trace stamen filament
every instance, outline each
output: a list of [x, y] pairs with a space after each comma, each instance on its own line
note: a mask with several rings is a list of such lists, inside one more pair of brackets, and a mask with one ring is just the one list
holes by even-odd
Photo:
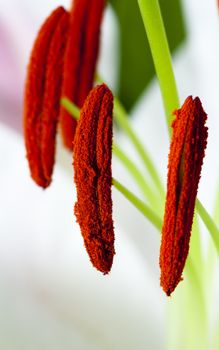
[[119, 146], [114, 143], [113, 146], [113, 152], [115, 156], [119, 159], [124, 166], [133, 176], [136, 180], [137, 183], [139, 187], [142, 191], [144, 195], [146, 200], [150, 202], [152, 206], [156, 206], [157, 208], [158, 203], [158, 199], [157, 197], [151, 189], [151, 187], [147, 182], [145, 178], [142, 174], [142, 173], [135, 164], [125, 153]]
[[64, 97], [62, 98], [61, 99], [61, 104], [71, 115], [74, 119], [78, 120], [80, 115], [80, 109], [73, 103], [68, 99], [69, 98]]
[[171, 135], [171, 130], [170, 126], [173, 119], [172, 114], [174, 110], [179, 108], [179, 100], [175, 77], [172, 65], [171, 56], [164, 25], [160, 9], [158, 0], [138, 0], [139, 7], [147, 35], [150, 46], [157, 75], [159, 82], [166, 114], [167, 125], [168, 127], [169, 135]]
[[160, 231], [162, 226], [162, 221], [160, 217], [151, 210], [151, 208], [141, 200], [129, 190], [118, 181], [114, 178], [113, 179], [113, 184], [116, 189], [125, 196], [125, 198], [129, 200], [147, 219], [151, 222], [158, 231]]
[[199, 215], [207, 228], [208, 229], [217, 250], [217, 251], [219, 255], [219, 230], [214, 221], [211, 217], [210, 215], [200, 201], [197, 198], [196, 203], [196, 209]]

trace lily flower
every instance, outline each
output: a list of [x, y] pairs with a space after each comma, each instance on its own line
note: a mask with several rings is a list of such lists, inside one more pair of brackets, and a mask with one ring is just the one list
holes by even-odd
[[[198, 272], [201, 283], [197, 285], [197, 280], [186, 276], [184, 282], [179, 284], [171, 300], [165, 298], [159, 286], [159, 238], [154, 227], [113, 188], [113, 206], [117, 253], [111, 273], [105, 277], [96, 273], [89, 262], [78, 227], [72, 215], [72, 202], [76, 200], [76, 190], [72, 185], [71, 156], [58, 144], [57, 165], [54, 176], [57, 182], [46, 193], [38, 190], [29, 178], [24, 155], [23, 142], [17, 132], [21, 123], [21, 100], [19, 93], [22, 81], [10, 78], [11, 86], [6, 92], [4, 81], [0, 81], [0, 101], [5, 101], [0, 107], [0, 156], [2, 167], [0, 174], [1, 209], [0, 222], [0, 283], [1, 287], [0, 306], [0, 342], [5, 349], [28, 349], [51, 348], [55, 350], [61, 347], [83, 349], [152, 349], [183, 349], [189, 346], [193, 349], [218, 349], [216, 341], [218, 309], [217, 290], [209, 280], [218, 265], [214, 248], [209, 252], [214, 259], [207, 263], [204, 256], [196, 255], [194, 270]], [[209, 130], [208, 151], [198, 194], [210, 210], [215, 193], [218, 161], [214, 154], [218, 144], [218, 113], [217, 98], [219, 49], [216, 44], [218, 33], [217, 3], [207, 1], [200, 6], [199, 0], [187, 1], [183, 2], [186, 14], [189, 37], [175, 57], [174, 66], [182, 99], [192, 93], [200, 97], [209, 115], [208, 122]], [[169, 142], [164, 121], [159, 88], [154, 80], [133, 109], [130, 125], [149, 152], [163, 180], [165, 180]], [[42, 22], [37, 9], [41, 6], [40, 15], [52, 9], [41, 0], [37, 3], [21, 0], [18, 7], [16, 0], [9, 0], [2, 6], [0, 16], [12, 5], [8, 14], [8, 25], [12, 32], [19, 32], [16, 21], [27, 6], [27, 25], [22, 35], [16, 35], [17, 47], [23, 48], [35, 20]], [[113, 162], [113, 175], [146, 203], [144, 195], [115, 156]], [[118, 143], [144, 173], [144, 169], [128, 139], [117, 129], [114, 134]], [[185, 275], [189, 270], [189, 259], [194, 256], [194, 240], [197, 235], [193, 234]], [[21, 52], [23, 62], [27, 63], [27, 48], [15, 52]], [[160, 206], [157, 210], [157, 215], [162, 216], [163, 197], [159, 196]], [[215, 274], [214, 285], [218, 282], [218, 268]], [[6, 76], [5, 61], [0, 65]], [[114, 58], [115, 50], [109, 50]], [[203, 16], [207, 24], [203, 27]], [[14, 90], [17, 96], [9, 94]], [[107, 31], [111, 34], [111, 24]], [[18, 75], [18, 68], [13, 70]], [[11, 42], [6, 41], [9, 48]], [[206, 54], [214, 51], [214, 55]], [[21, 70], [23, 76], [24, 64]], [[208, 311], [206, 316], [203, 309]]]

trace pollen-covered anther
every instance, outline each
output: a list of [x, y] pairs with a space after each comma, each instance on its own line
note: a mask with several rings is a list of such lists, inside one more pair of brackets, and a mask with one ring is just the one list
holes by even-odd
[[[64, 62], [62, 96], [67, 98], [81, 108], [88, 94], [93, 86], [94, 77], [99, 49], [100, 33], [101, 24], [103, 13], [105, 6], [105, 0], [74, 0], [70, 15], [69, 33], [65, 55]], [[63, 139], [65, 146], [71, 150], [72, 150], [75, 131], [77, 123], [67, 111], [63, 108], [61, 108], [60, 120]]]
[[91, 91], [86, 100], [81, 111], [74, 141], [74, 151], [73, 156], [74, 176], [77, 192], [77, 202], [75, 205], [75, 215], [80, 226], [85, 245], [91, 261], [96, 268], [105, 274], [109, 272], [111, 268], [114, 254], [114, 232], [112, 216], [112, 201], [111, 196], [112, 174], [111, 168], [112, 146], [112, 121], [113, 97], [111, 92], [105, 84], [96, 87]]
[[167, 191], [165, 207], [164, 221], [162, 229], [162, 238], [160, 251], [161, 285], [168, 296], [172, 293], [182, 278], [182, 274], [188, 253], [195, 203], [203, 160], [207, 143], [207, 128], [205, 124], [207, 116], [198, 97], [193, 99], [190, 95], [184, 103], [181, 109], [174, 112], [176, 118], [172, 124], [173, 130], [173, 134], [170, 148], [168, 168]]
[[63, 68], [63, 59], [66, 43], [69, 20], [69, 13], [62, 7], [58, 7], [47, 19], [42, 26], [38, 34], [33, 47], [28, 67], [24, 98], [24, 132], [27, 157], [32, 178], [40, 186], [45, 188], [50, 185], [54, 162], [56, 129], [59, 112], [59, 104], [61, 93], [61, 88]]

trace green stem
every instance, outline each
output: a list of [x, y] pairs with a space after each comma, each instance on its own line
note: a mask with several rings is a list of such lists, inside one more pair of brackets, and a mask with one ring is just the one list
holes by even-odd
[[217, 185], [215, 193], [214, 209], [214, 215], [213, 213], [214, 220], [218, 225], [219, 223], [219, 178], [217, 181]]
[[143, 193], [145, 197], [145, 199], [149, 201], [153, 206], [157, 206], [158, 204], [158, 199], [155, 195], [150, 186], [145, 179], [141, 172], [135, 164], [122, 150], [119, 146], [114, 143], [113, 146], [113, 152], [114, 154], [134, 177], [140, 189]]
[[163, 22], [160, 9], [158, 0], [138, 0], [140, 10], [143, 21], [150, 45], [154, 63], [162, 94], [166, 115], [169, 134], [171, 134], [171, 130], [170, 126], [172, 121], [172, 114], [175, 109], [179, 108], [179, 101], [177, 89], [171, 60], [171, 56]]
[[123, 194], [123, 196], [127, 199], [144, 215], [154, 226], [158, 231], [160, 231], [162, 226], [162, 221], [159, 216], [154, 213], [150, 208], [149, 206], [148, 206], [141, 200], [130, 191], [118, 181], [115, 179], [113, 179], [113, 182], [112, 182], [114, 186], [119, 192]]
[[65, 97], [61, 98], [61, 104], [74, 119], [78, 120], [80, 115], [80, 109], [73, 103], [68, 99], [68, 98]]
[[219, 231], [216, 225], [211, 217], [200, 201], [197, 198], [196, 203], [196, 208], [202, 220], [206, 226], [210, 233], [218, 253], [219, 253]]
[[[202, 275], [198, 274], [198, 272], [201, 267], [197, 270], [193, 263], [193, 259], [191, 259], [191, 255], [189, 255], [186, 262], [186, 267], [185, 271], [187, 275], [188, 279], [188, 289], [187, 312], [185, 316], [185, 321], [188, 328], [191, 332], [187, 332], [188, 339], [187, 344], [184, 348], [193, 350], [194, 349], [198, 349], [203, 350], [207, 349], [207, 336], [208, 318], [206, 306], [205, 297], [204, 291], [202, 283]], [[191, 297], [191, 291], [193, 296], [195, 295], [195, 298]], [[188, 316], [188, 310], [190, 310], [189, 317]], [[198, 314], [196, 313], [198, 309]]]
[[204, 261], [202, 251], [201, 238], [201, 234], [199, 225], [197, 212], [195, 212], [194, 219], [193, 218], [192, 232], [190, 241], [189, 256], [191, 255], [194, 260], [194, 266], [197, 271], [200, 269], [203, 269], [204, 271]]
[[144, 165], [151, 177], [153, 181], [158, 192], [160, 192], [160, 195], [164, 195], [164, 191], [163, 186], [158, 173], [149, 154], [135, 133], [132, 128], [129, 122], [128, 116], [124, 108], [120, 102], [116, 97], [114, 100], [114, 104], [115, 118], [118, 123], [121, 127], [126, 133], [135, 148], [143, 162]]

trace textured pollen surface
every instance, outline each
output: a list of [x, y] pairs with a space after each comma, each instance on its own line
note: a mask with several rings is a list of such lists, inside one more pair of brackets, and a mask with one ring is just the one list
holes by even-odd
[[74, 142], [74, 148], [73, 163], [75, 174], [74, 176], [77, 190], [77, 202], [75, 205], [75, 215], [80, 226], [86, 248], [91, 261], [96, 268], [104, 273], [108, 273], [111, 269], [114, 253], [114, 232], [112, 216], [112, 207], [111, 190], [112, 178], [111, 169], [112, 147], [112, 120], [113, 98], [111, 91], [103, 84], [93, 89], [88, 96], [81, 111], [80, 117], [76, 131]]
[[[105, 0], [75, 0], [71, 12], [69, 33], [65, 56], [64, 63], [64, 73], [62, 91], [62, 96], [68, 98], [78, 106], [81, 108], [85, 100], [93, 85], [96, 63], [99, 49], [100, 29], [102, 17], [105, 5]], [[60, 116], [63, 140], [66, 147], [72, 150], [75, 131], [77, 123], [67, 111], [63, 108], [61, 108], [61, 116]]]
[[63, 58], [66, 40], [66, 36], [68, 25], [69, 14], [60, 6], [50, 15], [41, 28], [35, 41], [32, 51], [28, 68], [25, 90], [24, 101], [24, 130], [25, 142], [30, 171], [32, 177], [37, 184], [45, 188], [50, 184], [54, 161], [55, 143], [56, 128], [59, 111], [60, 89], [62, 77], [63, 63]]
[[203, 160], [207, 143], [207, 128], [205, 124], [207, 116], [203, 109], [200, 101], [197, 96], [194, 100], [190, 95], [184, 103], [181, 109], [174, 112], [176, 118], [172, 125], [173, 129], [173, 134], [170, 148], [168, 168], [167, 191], [163, 228], [162, 229], [162, 238], [160, 252], [161, 285], [168, 296], [172, 293], [182, 278], [181, 277], [189, 249], [189, 244], [195, 203]]

